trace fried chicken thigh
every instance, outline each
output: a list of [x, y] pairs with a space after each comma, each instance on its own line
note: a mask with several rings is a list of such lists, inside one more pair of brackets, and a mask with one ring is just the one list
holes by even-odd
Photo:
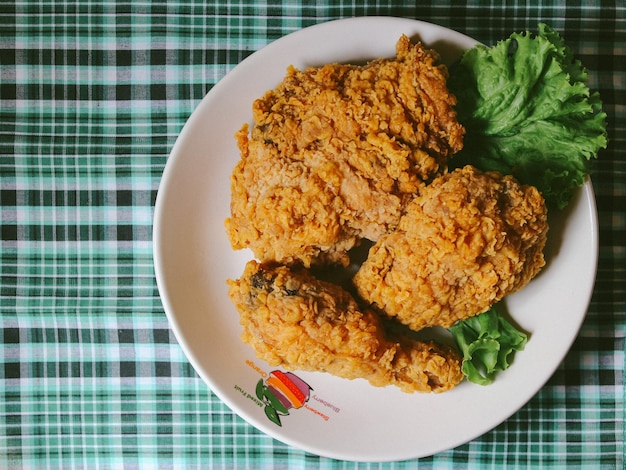
[[447, 68], [439, 64], [436, 52], [426, 49], [420, 44], [412, 45], [408, 37], [402, 36], [396, 46], [396, 59], [379, 59], [362, 66], [333, 64], [301, 71], [290, 66], [283, 82], [253, 104], [253, 126], [244, 125], [237, 135], [241, 158], [232, 175], [231, 217], [227, 222], [227, 229], [233, 249], [250, 248], [258, 260], [289, 264], [348, 263], [347, 251], [364, 238], [374, 241], [396, 226], [403, 210], [420, 185], [442, 172], [449, 157], [462, 148], [463, 128], [456, 120], [455, 97], [446, 90]]
[[372, 248], [353, 280], [360, 296], [414, 330], [432, 326], [450, 327], [454, 323], [485, 311], [496, 302], [526, 285], [540, 270], [545, 263], [543, 253], [548, 231], [546, 203], [536, 188], [521, 185], [511, 176], [503, 176], [498, 173], [482, 173], [469, 165], [438, 178], [421, 190], [420, 194], [409, 204], [396, 230], [382, 237]]
[[376, 386], [394, 385], [406, 392], [441, 392], [452, 388], [462, 380], [459, 355], [451, 349], [428, 342], [422, 342], [405, 338], [394, 340], [386, 335], [380, 317], [372, 311], [361, 311], [352, 296], [337, 285], [318, 280], [305, 270], [296, 271], [284, 266], [271, 266], [249, 261], [240, 280], [229, 281], [229, 295], [239, 312], [243, 329], [242, 340], [253, 347], [257, 356], [273, 366], [281, 366], [287, 369], [327, 372], [347, 379], [364, 378]]

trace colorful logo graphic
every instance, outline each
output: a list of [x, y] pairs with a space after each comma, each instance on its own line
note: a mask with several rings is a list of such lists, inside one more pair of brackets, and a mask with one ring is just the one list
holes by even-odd
[[256, 389], [256, 397], [263, 402], [265, 406], [264, 412], [270, 420], [279, 426], [283, 426], [279, 417], [289, 415], [289, 409], [298, 409], [304, 406], [309, 399], [312, 388], [305, 382], [293, 373], [276, 370], [271, 372], [266, 380], [261, 379], [257, 382]]
[[[257, 381], [254, 393], [247, 391], [246, 388], [235, 384], [233, 388], [244, 397], [263, 409], [268, 419], [277, 425], [282, 427], [281, 417], [289, 415], [291, 409], [304, 409], [312, 413], [325, 421], [330, 420], [329, 412], [340, 413], [340, 408], [332, 403], [314, 393], [311, 395], [312, 388], [298, 376], [290, 372], [284, 372], [277, 370], [268, 373], [251, 360], [245, 360], [246, 365], [263, 377]], [[312, 406], [308, 403], [310, 398], [314, 402]], [[325, 407], [320, 411], [319, 406]]]

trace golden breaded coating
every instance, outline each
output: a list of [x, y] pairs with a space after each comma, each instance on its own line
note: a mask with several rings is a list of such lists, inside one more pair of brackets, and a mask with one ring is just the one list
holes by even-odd
[[438, 55], [402, 36], [396, 46], [396, 59], [379, 59], [362, 66], [333, 64], [301, 71], [291, 67], [282, 83], [253, 103], [253, 128], [244, 125], [237, 135], [241, 158], [232, 175], [231, 217], [226, 222], [233, 249], [251, 248], [257, 260], [290, 264], [348, 263], [347, 251], [365, 238], [375, 241], [397, 224], [403, 209], [421, 184], [443, 171], [449, 157], [462, 148], [463, 128], [456, 120], [455, 97], [446, 90], [447, 68], [437, 63]]
[[302, 370], [327, 372], [347, 379], [364, 378], [376, 386], [394, 385], [406, 392], [441, 392], [452, 388], [462, 380], [459, 355], [451, 349], [431, 343], [405, 339], [396, 342], [387, 338], [379, 316], [371, 311], [361, 311], [353, 297], [337, 285], [317, 280], [307, 270], [294, 271], [284, 266], [269, 266], [250, 260], [240, 280], [229, 282], [229, 295], [240, 313], [240, 321], [244, 328], [242, 336], [243, 341], [251, 345], [257, 356], [273, 366], [281, 366], [290, 370]]
[[536, 188], [521, 185], [511, 176], [503, 176], [498, 173], [482, 173], [469, 165], [436, 179], [421, 192], [408, 206], [396, 230], [380, 239], [371, 249], [367, 258], [353, 279], [360, 296], [416, 331], [429, 326], [449, 327], [458, 321], [483, 312], [505, 296], [525, 286], [539, 271], [545, 263], [543, 253], [548, 231], [546, 203]]

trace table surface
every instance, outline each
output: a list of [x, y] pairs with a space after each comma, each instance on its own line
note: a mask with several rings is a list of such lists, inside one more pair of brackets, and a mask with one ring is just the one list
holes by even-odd
[[[175, 1], [139, 2], [105, 1], [61, 2], [0, 2], [0, 322], [0, 468], [443, 468], [624, 468], [624, 365], [626, 233], [626, 109], [626, 27], [623, 2], [576, 1], [517, 2], [457, 2], [347, 1], [285, 2]], [[599, 90], [608, 116], [610, 144], [591, 168], [599, 215], [600, 244], [597, 280], [585, 322], [572, 348], [550, 381], [518, 412], [485, 435], [454, 449], [414, 461], [359, 464], [315, 456], [276, 441], [251, 427], [221, 402], [193, 370], [168, 325], [155, 282], [152, 252], [152, 217], [160, 179], [170, 151], [183, 124], [208, 90], [240, 61], [269, 42], [307, 26], [339, 18], [375, 15], [420, 19], [454, 29], [490, 45], [516, 31], [535, 29], [539, 21], [556, 28], [589, 71], [590, 87]]]

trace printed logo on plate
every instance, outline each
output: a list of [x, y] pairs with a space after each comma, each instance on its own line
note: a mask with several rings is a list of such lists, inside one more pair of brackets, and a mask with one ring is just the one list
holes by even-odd
[[[263, 407], [267, 418], [278, 426], [282, 426], [282, 418], [289, 416], [291, 411], [303, 409], [313, 413], [326, 421], [330, 419], [329, 413], [340, 413], [340, 408], [321, 398], [314, 393], [313, 388], [294, 373], [274, 370], [268, 373], [261, 369], [252, 360], [247, 360], [246, 364], [262, 376], [255, 385], [254, 395], [236, 384], [234, 388], [246, 397], [256, 403], [259, 407]], [[308, 404], [311, 399], [325, 408], [322, 410], [318, 409], [318, 405]]]

